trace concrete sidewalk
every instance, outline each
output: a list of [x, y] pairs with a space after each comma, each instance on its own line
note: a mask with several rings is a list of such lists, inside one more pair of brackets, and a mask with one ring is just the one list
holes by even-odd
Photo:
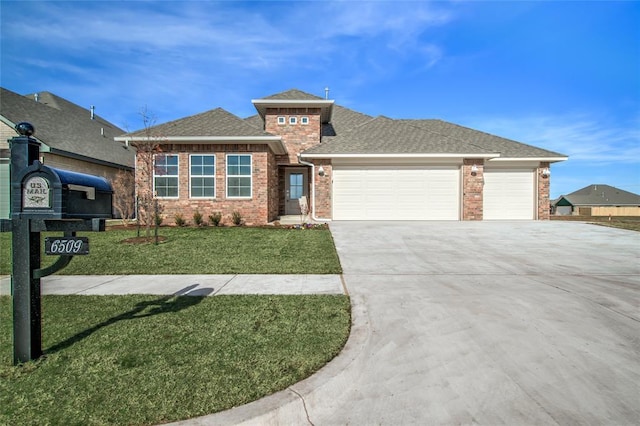
[[[53, 275], [41, 279], [42, 294], [112, 295], [133, 294], [156, 294], [160, 295], [181, 294], [183, 289], [189, 288], [188, 295], [208, 295], [212, 296], [230, 294], [345, 294], [345, 289], [340, 275], [230, 275], [99, 275], [95, 276]], [[2, 276], [0, 280], [0, 295], [9, 295], [11, 291], [10, 276]]]

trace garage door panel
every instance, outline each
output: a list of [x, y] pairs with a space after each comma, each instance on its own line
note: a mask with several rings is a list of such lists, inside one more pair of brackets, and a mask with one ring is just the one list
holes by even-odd
[[535, 195], [534, 174], [533, 170], [497, 170], [485, 169], [484, 173], [483, 216], [485, 220], [508, 220], [512, 219], [521, 220], [530, 220], [535, 218]]
[[333, 198], [334, 219], [339, 220], [458, 220], [460, 199], [459, 192], [459, 167], [430, 168], [426, 167], [388, 167], [334, 167]]

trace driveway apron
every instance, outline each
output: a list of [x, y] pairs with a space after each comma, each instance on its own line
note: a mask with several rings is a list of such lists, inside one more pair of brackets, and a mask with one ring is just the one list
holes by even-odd
[[332, 400], [311, 406], [307, 417], [314, 425], [483, 424], [637, 424], [640, 414], [640, 234], [576, 222], [333, 222], [331, 228], [344, 272], [344, 279], [354, 303], [362, 307], [369, 328], [349, 381]]

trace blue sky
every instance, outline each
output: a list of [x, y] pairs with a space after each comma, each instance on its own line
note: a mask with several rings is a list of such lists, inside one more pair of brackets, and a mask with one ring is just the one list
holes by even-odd
[[1, 1], [1, 86], [20, 94], [49, 91], [85, 107], [96, 105], [96, 113], [124, 129], [136, 130], [143, 126], [139, 112], [146, 106], [160, 123], [220, 107], [244, 118], [256, 113], [250, 100], [295, 88], [324, 97], [325, 86], [336, 103], [374, 116], [383, 115], [394, 118], [438, 118], [569, 155], [570, 160], [552, 166], [552, 198], [592, 184], [608, 184], [640, 194], [640, 2], [625, 1], [505, 2], [440, 1], [436, 2], [286, 1], [273, 2], [137, 1]]

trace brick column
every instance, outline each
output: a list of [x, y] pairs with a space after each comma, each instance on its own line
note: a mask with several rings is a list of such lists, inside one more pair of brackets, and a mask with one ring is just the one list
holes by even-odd
[[[462, 220], [483, 220], [483, 193], [484, 179], [483, 175], [484, 163], [484, 159], [465, 159], [462, 168], [463, 195], [462, 206], [463, 211]], [[474, 164], [478, 171], [472, 172], [472, 168]]]
[[[314, 160], [316, 177], [314, 177], [315, 181], [315, 216], [319, 218], [332, 219], [332, 181], [333, 177], [331, 160]], [[318, 170], [321, 165], [324, 170], [324, 176], [319, 176]]]
[[550, 168], [550, 162], [541, 162], [537, 170], [537, 189], [538, 211], [538, 220], [549, 220], [550, 216], [550, 176], [545, 176], [545, 171]]

